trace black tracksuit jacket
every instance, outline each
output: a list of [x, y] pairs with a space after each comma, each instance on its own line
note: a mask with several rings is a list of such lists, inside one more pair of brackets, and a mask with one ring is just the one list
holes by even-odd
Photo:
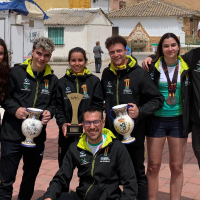
[[[44, 198], [50, 198], [53, 200], [57, 200], [62, 191], [62, 188], [66, 187], [69, 191], [69, 187], [73, 174], [73, 170], [77, 167], [78, 169], [79, 185], [76, 189], [76, 193], [80, 200], [135, 200], [137, 193], [137, 185], [136, 178], [133, 166], [129, 155], [127, 151], [125, 146], [120, 141], [116, 140], [112, 132], [107, 129], [103, 129], [103, 134], [107, 135], [106, 140], [101, 149], [97, 151], [96, 155], [93, 155], [87, 144], [86, 139], [86, 135], [84, 132], [79, 140], [80, 141], [76, 141], [71, 144], [64, 158], [63, 163], [61, 167], [56, 174], [51, 182], [49, 187], [47, 191], [44, 196]], [[123, 185], [123, 193], [121, 190], [118, 185]]]
[[58, 80], [56, 95], [56, 118], [57, 124], [59, 127], [59, 145], [60, 147], [64, 147], [69, 144], [70, 144], [69, 138], [65, 138], [63, 135], [62, 129], [62, 125], [65, 123], [71, 123], [72, 117], [72, 107], [70, 102], [67, 96], [67, 94], [74, 93], [79, 93], [84, 94], [82, 86], [85, 85], [87, 89], [87, 92], [81, 101], [79, 105], [78, 112], [78, 122], [82, 124], [82, 115], [84, 110], [91, 105], [93, 105], [103, 109], [103, 97], [101, 88], [101, 84], [99, 78], [89, 72], [90, 71], [86, 68], [84, 75], [77, 75], [79, 76], [74, 75], [68, 70], [65, 76]]
[[192, 107], [191, 114], [191, 119], [194, 124], [200, 127], [200, 48], [196, 48], [196, 49], [191, 50], [187, 53], [182, 56], [183, 60], [187, 63], [190, 69], [191, 74], [192, 78], [192, 82], [193, 96], [192, 94], [193, 99], [190, 105], [187, 105]]
[[[46, 64], [46, 69], [43, 76], [40, 80], [36, 80], [33, 72], [31, 69], [30, 65], [27, 60], [23, 63], [15, 66], [11, 69], [9, 81], [9, 96], [5, 100], [4, 104], [2, 105], [5, 111], [2, 124], [1, 133], [1, 140], [4, 140], [14, 142], [22, 142], [25, 138], [21, 130], [22, 120], [15, 117], [15, 113], [19, 107], [26, 107], [24, 108], [32, 107], [44, 110], [48, 110], [51, 114], [52, 118], [55, 113], [55, 93], [56, 89], [57, 77], [53, 73], [50, 66]], [[43, 125], [42, 131], [39, 136], [34, 139], [34, 143], [43, 143], [46, 139], [46, 125]], [[48, 83], [45, 89], [45, 82], [49, 82]]]
[[[105, 101], [106, 109], [106, 122], [105, 127], [112, 131], [116, 135], [117, 133], [114, 128], [112, 119], [110, 118], [109, 113], [113, 106], [121, 104], [132, 103], [136, 104], [139, 109], [139, 115], [137, 119], [135, 119], [135, 126], [131, 135], [137, 139], [132, 145], [144, 145], [145, 133], [148, 129], [146, 125], [146, 121], [145, 117], [151, 115], [157, 111], [157, 110], [163, 106], [164, 98], [160, 93], [147, 72], [137, 65], [136, 59], [131, 57], [127, 55], [128, 61], [126, 68], [122, 70], [120, 70], [116, 73], [112, 67], [111, 69], [111, 65], [104, 69], [101, 81], [103, 93]], [[124, 92], [125, 86], [125, 79], [130, 79], [129, 86], [131, 93], [128, 94]], [[120, 135], [120, 140], [123, 137]], [[114, 112], [113, 117], [115, 118]]]

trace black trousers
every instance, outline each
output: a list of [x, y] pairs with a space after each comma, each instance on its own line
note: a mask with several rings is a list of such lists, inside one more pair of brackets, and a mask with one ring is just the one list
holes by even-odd
[[[75, 192], [68, 193], [64, 192], [66, 193], [61, 193], [60, 197], [56, 200], [79, 200], [79, 199], [76, 194]], [[37, 200], [44, 200], [44, 197], [41, 197]]]
[[199, 167], [200, 169], [200, 127], [196, 125], [193, 125], [192, 130], [192, 144], [193, 150], [198, 162]]
[[127, 144], [125, 145], [127, 149], [132, 160], [136, 175], [137, 179], [138, 189], [138, 194], [136, 198], [138, 200], [147, 200], [148, 198], [148, 193], [147, 195], [148, 189], [148, 185], [147, 178], [145, 174], [144, 158], [145, 148], [143, 143], [143, 145], [139, 145], [135, 146], [133, 144], [135, 143], [130, 143], [132, 144]]
[[16, 143], [5, 141], [1, 141], [1, 149], [0, 172], [0, 178], [1, 182], [0, 187], [0, 200], [12, 200], [13, 184], [15, 181], [16, 175], [20, 160], [23, 155], [23, 160], [24, 164], [23, 167], [23, 171], [24, 171], [18, 197], [21, 200], [30, 200], [33, 194], [34, 190], [35, 181], [41, 165], [43, 157], [44, 147], [44, 143], [38, 144], [37, 144], [35, 148], [22, 147], [20, 143]]
[[101, 67], [102, 63], [101, 58], [95, 58], [95, 65], [96, 73], [100, 72]]
[[61, 167], [63, 160], [64, 157], [66, 153], [69, 148], [69, 147], [72, 143], [76, 141], [77, 137], [78, 136], [69, 136], [69, 137], [65, 139], [64, 144], [63, 142], [62, 146], [59, 146], [58, 149], [58, 158], [59, 168]]

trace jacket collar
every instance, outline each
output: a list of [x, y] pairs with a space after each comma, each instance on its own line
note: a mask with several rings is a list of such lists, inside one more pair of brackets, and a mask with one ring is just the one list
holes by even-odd
[[[102, 147], [103, 148], [109, 145], [113, 140], [113, 138], [116, 138], [113, 133], [109, 130], [105, 128], [103, 128], [102, 133], [103, 134], [107, 135], [106, 136], [106, 140]], [[87, 150], [91, 152], [90, 148], [89, 148], [87, 143], [86, 138], [87, 137], [85, 131], [80, 137], [80, 139], [77, 145], [78, 147], [84, 150]]]
[[[181, 69], [180, 73], [182, 74], [183, 71], [188, 70], [189, 70], [189, 66], [187, 64], [182, 58], [181, 56], [178, 56], [178, 58], [180, 61], [181, 65]], [[156, 71], [159, 71], [159, 67], [161, 60], [162, 59], [163, 59], [163, 55], [162, 57], [161, 56], [155, 64], [155, 68], [158, 70]]]
[[[136, 65], [136, 60], [132, 57], [130, 55], [126, 55], [126, 57], [128, 60], [128, 61], [126, 65], [123, 69], [129, 70], [127, 69], [132, 68]], [[110, 66], [110, 70], [116, 75], [117, 75], [116, 70], [112, 62], [111, 62]]]
[[74, 75], [75, 76], [79, 76], [90, 75], [91, 74], [88, 68], [86, 67], [84, 67], [84, 69], [83, 73], [73, 74], [72, 69], [71, 68], [67, 70], [66, 75], [69, 76]]
[[[28, 59], [26, 59], [24, 63], [20, 64], [23, 65], [27, 65], [26, 70], [27, 73], [34, 78], [35, 78], [34, 74], [31, 67], [32, 58]], [[51, 66], [47, 64], [45, 68], [45, 71], [43, 77], [48, 76], [46, 75], [52, 74], [52, 70]]]

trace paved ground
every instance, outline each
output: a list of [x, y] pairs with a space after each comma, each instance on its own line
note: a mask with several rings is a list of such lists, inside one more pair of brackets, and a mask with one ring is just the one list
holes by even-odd
[[[37, 200], [37, 198], [43, 195], [47, 188], [51, 180], [58, 169], [57, 154], [57, 149], [58, 147], [57, 142], [58, 132], [58, 128], [56, 124], [55, 119], [53, 119], [48, 123], [47, 130], [47, 139], [45, 147], [44, 157], [40, 171], [38, 176], [36, 180], [35, 189], [34, 196], [33, 194], [32, 200]], [[184, 161], [184, 183], [181, 200], [192, 200], [190, 199], [200, 200], [200, 172], [197, 163], [197, 161], [192, 150], [191, 137], [189, 137]], [[158, 200], [162, 199], [163, 200], [169, 200], [170, 172], [168, 164], [169, 160], [168, 146], [166, 142], [163, 152], [162, 164], [159, 176], [159, 193]], [[14, 189], [13, 196], [12, 200], [17, 200], [17, 197], [23, 171], [22, 170], [23, 163], [21, 161], [18, 169], [16, 181], [14, 184]], [[54, 70], [56, 75], [60, 78], [65, 74], [66, 69], [67, 65], [53, 65]], [[75, 170], [70, 186], [70, 190], [75, 190], [78, 184], [77, 170]], [[138, 59], [140, 65], [141, 61], [147, 56], [145, 55], [140, 55], [137, 57]], [[94, 72], [94, 64], [87, 65], [93, 74]], [[107, 66], [108, 62], [104, 62], [102, 68]], [[146, 166], [148, 157], [146, 158], [145, 163]], [[97, 76], [101, 77], [101, 73], [96, 75], [99, 75]]]

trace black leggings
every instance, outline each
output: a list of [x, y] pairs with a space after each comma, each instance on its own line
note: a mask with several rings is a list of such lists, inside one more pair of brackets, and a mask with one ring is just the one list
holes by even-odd
[[[56, 200], [81, 200], [77, 197], [76, 193], [71, 191], [70, 193], [61, 193], [60, 197]], [[41, 197], [37, 200], [44, 200], [44, 197]]]

